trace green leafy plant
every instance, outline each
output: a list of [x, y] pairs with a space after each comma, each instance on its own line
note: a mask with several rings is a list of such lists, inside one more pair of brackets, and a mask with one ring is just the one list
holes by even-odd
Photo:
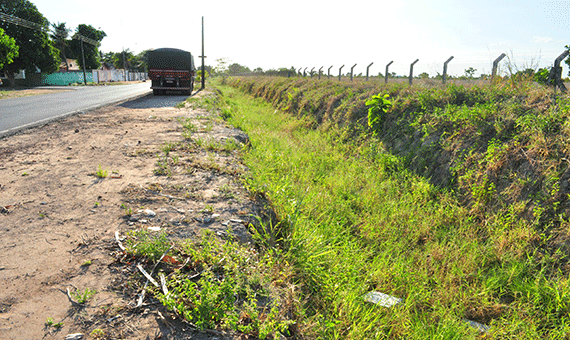
[[97, 172], [94, 174], [99, 178], [106, 178], [108, 175], [108, 171], [106, 169], [102, 169], [100, 163]]
[[93, 330], [88, 334], [92, 337], [96, 339], [103, 339], [105, 336], [105, 331], [104, 331], [100, 328], [96, 328]]
[[61, 329], [59, 328], [63, 327], [64, 323], [62, 322], [55, 323], [53, 319], [54, 318], [48, 317], [46, 322], [45, 325], [47, 327], [53, 327], [57, 329]]
[[540, 84], [547, 84], [550, 71], [546, 68], [540, 68], [535, 72], [533, 78], [535, 79], [533, 80], [537, 82]]
[[101, 329], [97, 328], [98, 329], [94, 329], [90, 332], [90, 336], [96, 339], [101, 339], [105, 336], [105, 332]]
[[383, 95], [379, 94], [371, 97], [365, 104], [368, 108], [368, 126], [372, 128], [375, 132], [379, 129], [385, 118], [385, 115], [392, 106], [391, 102], [388, 94]]
[[79, 304], [83, 304], [90, 300], [97, 292], [96, 290], [91, 290], [93, 289], [86, 288], [83, 292], [79, 290], [78, 290], [73, 293], [72, 294], [75, 299]]
[[131, 216], [132, 214], [132, 208], [128, 207], [127, 206], [127, 205], [123, 203], [122, 205], [121, 203], [121, 207], [124, 211], [126, 216]]

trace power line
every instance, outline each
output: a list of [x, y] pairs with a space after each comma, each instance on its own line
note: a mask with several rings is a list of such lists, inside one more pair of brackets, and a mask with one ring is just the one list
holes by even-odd
[[[8, 23], [32, 29], [46, 33], [51, 33], [48, 26], [43, 25], [33, 22], [1, 12], [0, 13], [0, 20]], [[78, 33], [77, 33], [72, 36], [72, 39], [76, 39], [81, 40], [92, 45], [97, 46], [99, 45], [99, 42], [93, 39], [84, 36]], [[53, 35], [59, 36], [63, 34], [56, 29]]]
[[47, 33], [49, 32], [49, 27], [17, 17], [0, 12], [0, 20], [5, 21], [5, 22], [33, 29]]

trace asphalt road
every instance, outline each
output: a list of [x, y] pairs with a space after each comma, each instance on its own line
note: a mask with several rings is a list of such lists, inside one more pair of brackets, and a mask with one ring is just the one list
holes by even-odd
[[128, 99], [152, 93], [150, 89], [150, 82], [138, 83], [140, 84], [124, 85], [102, 86], [74, 87], [71, 91], [59, 92], [55, 93], [18, 98], [0, 100], [0, 137], [12, 134], [20, 130], [42, 124], [52, 120], [76, 113], [119, 102]]

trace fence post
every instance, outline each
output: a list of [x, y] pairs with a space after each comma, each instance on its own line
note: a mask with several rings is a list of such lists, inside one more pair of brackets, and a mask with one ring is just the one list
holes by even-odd
[[330, 79], [330, 71], [333, 66], [330, 66], [328, 69], [328, 79]]
[[389, 66], [394, 62], [392, 61], [386, 65], [385, 74], [385, 82], [387, 85], [388, 79], [388, 72]]
[[502, 53], [493, 63], [491, 79], [491, 83], [493, 83], [495, 77], [497, 72], [497, 68], [499, 63], [506, 55], [505, 53]]
[[554, 82], [555, 90], [558, 86], [560, 88], [562, 92], [566, 92], [567, 90], [561, 78], [562, 74], [562, 67], [560, 67], [560, 63], [570, 54], [570, 50], [566, 50], [558, 57], [557, 57], [552, 68], [548, 77], [547, 84], [550, 84], [552, 80]]
[[413, 73], [413, 67], [419, 60], [420, 59], [416, 59], [410, 66], [409, 83], [410, 87], [412, 85]]
[[318, 79], [319, 79], [320, 81], [321, 77], [323, 66], [319, 69]]
[[339, 69], [339, 75], [338, 78], [340, 82], [341, 80], [341, 72], [342, 68], [346, 65], [342, 65]]
[[372, 64], [373, 66], [373, 62], [371, 63], [367, 66], [366, 73], [366, 81], [370, 80], [369, 79], [369, 69], [371, 66]]
[[313, 72], [315, 68], [316, 67], [313, 67], [310, 72], [310, 76], [312, 79], [313, 75]]
[[303, 77], [306, 77], [306, 71], [308, 67], [305, 67], [303, 71]]
[[444, 65], [442, 79], [444, 85], [446, 83], [447, 71], [447, 66], [450, 61], [455, 57], [451, 56], [448, 60], [444, 62]]
[[351, 71], [350, 80], [353, 81], [353, 71], [354, 67], [358, 64], [355, 64], [351, 67]]
[[302, 67], [298, 69], [297, 74], [300, 75], [301, 75], [301, 71]]

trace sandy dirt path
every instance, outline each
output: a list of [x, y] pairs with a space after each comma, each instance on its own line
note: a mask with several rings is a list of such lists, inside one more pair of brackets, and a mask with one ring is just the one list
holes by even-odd
[[[70, 333], [83, 333], [83, 339], [97, 338], [93, 330], [103, 331], [101, 338], [150, 339], [211, 339], [234, 338], [231, 334], [213, 331], [200, 333], [171, 319], [166, 311], [150, 298], [139, 308], [131, 307], [136, 296], [128, 286], [127, 273], [133, 270], [116, 260], [120, 256], [114, 234], [140, 228], [160, 228], [173, 237], [194, 237], [207, 228], [223, 237], [230, 227], [242, 242], [250, 241], [246, 226], [251, 215], [259, 213], [259, 205], [249, 199], [238, 178], [246, 170], [239, 160], [239, 150], [227, 150], [219, 146], [230, 140], [237, 145], [249, 143], [244, 133], [227, 125], [214, 114], [198, 109], [173, 107], [185, 97], [151, 96], [137, 100], [99, 109], [22, 132], [0, 140], [0, 339], [62, 339]], [[184, 141], [182, 121], [191, 123], [195, 128], [191, 137], [194, 146], [171, 150], [164, 170], [157, 165], [166, 143], [172, 145]], [[88, 302], [78, 305], [68, 299], [67, 290], [74, 292], [97, 291]], [[142, 208], [153, 210], [155, 217], [137, 214]], [[131, 209], [135, 218], [127, 216], [125, 208]], [[102, 178], [95, 175], [100, 170], [108, 175]], [[193, 96], [208, 95], [204, 91]], [[157, 175], [157, 169], [167, 172]]]

